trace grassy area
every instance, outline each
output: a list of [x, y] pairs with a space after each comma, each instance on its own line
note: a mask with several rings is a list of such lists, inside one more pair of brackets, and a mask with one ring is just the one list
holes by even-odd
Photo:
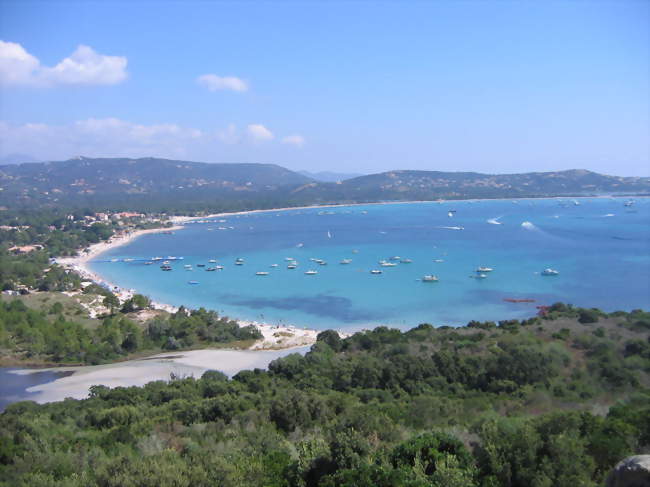
[[26, 295], [14, 296], [0, 295], [0, 300], [5, 301], [20, 300], [29, 308], [48, 313], [55, 303], [61, 303], [63, 310], [62, 314], [67, 320], [74, 321], [87, 327], [92, 329], [97, 327], [101, 322], [100, 320], [91, 318], [86, 310], [79, 302], [78, 299], [92, 300], [97, 296], [82, 295], [73, 297], [59, 292], [39, 292]]

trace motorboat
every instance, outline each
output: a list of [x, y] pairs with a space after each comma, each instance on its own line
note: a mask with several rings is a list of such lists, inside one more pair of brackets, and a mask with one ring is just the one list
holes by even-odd
[[265, 276], [269, 275], [269, 272], [263, 271], [260, 271], [256, 272], [256, 275], [259, 276]]
[[314, 275], [318, 274], [318, 272], [314, 270], [309, 270], [305, 272], [305, 275]]
[[439, 280], [437, 276], [433, 275], [426, 275], [422, 277], [422, 282], [438, 282]]
[[407, 264], [412, 263], [412, 260], [407, 258], [403, 258], [405, 259], [400, 259], [400, 263]]
[[370, 270], [370, 273], [375, 275], [380, 274], [382, 274], [382, 271], [381, 270], [373, 269], [374, 270]]
[[494, 270], [493, 268], [480, 266], [476, 270], [477, 273], [486, 273], [491, 272]]
[[397, 263], [384, 261], [379, 264], [383, 267], [393, 267], [397, 266]]
[[348, 264], [352, 263], [352, 259], [344, 259], [340, 261], [340, 264]]
[[541, 275], [546, 276], [555, 276], [559, 275], [559, 271], [556, 270], [551, 268], [547, 268], [542, 271]]
[[296, 269], [297, 267], [297, 265], [295, 264], [288, 264], [287, 267], [287, 269]]

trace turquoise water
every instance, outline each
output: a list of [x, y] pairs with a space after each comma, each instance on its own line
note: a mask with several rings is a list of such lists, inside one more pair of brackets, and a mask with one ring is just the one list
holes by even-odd
[[[472, 319], [501, 319], [530, 316], [536, 312], [536, 306], [560, 301], [611, 311], [650, 307], [650, 200], [638, 198], [633, 206], [625, 208], [623, 199], [603, 198], [582, 198], [577, 206], [572, 200], [473, 201], [376, 205], [264, 212], [216, 218], [207, 223], [192, 223], [173, 235], [151, 234], [101, 255], [90, 267], [109, 281], [126, 288], [134, 288], [161, 302], [192, 307], [204, 306], [235, 318], [311, 327], [357, 329], [384, 324], [409, 328], [425, 321], [437, 325], [461, 325]], [[159, 264], [145, 265], [140, 259], [167, 255], [185, 256], [183, 261], [172, 262], [173, 272], [161, 272]], [[396, 256], [413, 260], [393, 267], [380, 267], [378, 261]], [[470, 278], [479, 265], [495, 268], [486, 279]], [[209, 264], [208, 259], [217, 259], [223, 271], [207, 272], [195, 264]], [[440, 282], [426, 284], [420, 280], [424, 274], [436, 274]], [[539, 275], [547, 266], [560, 271], [555, 278]], [[535, 299], [535, 303], [508, 303], [503, 298]], [[289, 271], [285, 257], [298, 260], [299, 268]], [[133, 262], [106, 262], [113, 258], [134, 258]], [[316, 265], [310, 258], [325, 259], [327, 266]], [[236, 258], [246, 259], [244, 266], [233, 265]], [[383, 270], [382, 275], [370, 275], [371, 268]], [[309, 268], [319, 272], [315, 276], [304, 275]], [[350, 265], [338, 264], [344, 258], [353, 259]], [[184, 264], [193, 264], [193, 271], [184, 271]], [[258, 271], [270, 272], [268, 276], [255, 276]], [[500, 225], [487, 222], [497, 218]]]

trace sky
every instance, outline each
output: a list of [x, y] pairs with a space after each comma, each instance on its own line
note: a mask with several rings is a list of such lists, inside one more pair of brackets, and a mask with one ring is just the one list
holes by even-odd
[[271, 162], [296, 170], [366, 173], [403, 169], [510, 173], [581, 168], [623, 176], [650, 176], [650, 1], [444, 1], [426, 2], [368, 1], [246, 1], [238, 2], [182, 1], [60, 1], [0, 0], [0, 157], [18, 153], [40, 160], [59, 160], [81, 155], [91, 157], [159, 157], [210, 162]]

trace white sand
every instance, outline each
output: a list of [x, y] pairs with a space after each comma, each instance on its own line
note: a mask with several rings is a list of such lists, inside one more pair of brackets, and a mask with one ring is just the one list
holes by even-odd
[[242, 370], [250, 370], [256, 368], [266, 368], [271, 361], [291, 353], [306, 353], [310, 347], [269, 351], [202, 350], [183, 352], [169, 352], [144, 359], [135, 360], [106, 365], [65, 367], [44, 369], [22, 369], [11, 372], [22, 375], [45, 371], [56, 372], [73, 372], [72, 375], [47, 383], [28, 388], [27, 392], [34, 393], [27, 398], [40, 403], [59, 401], [69, 397], [79, 399], [86, 398], [92, 385], [103, 385], [109, 387], [141, 386], [149, 382], [159, 380], [168, 381], [172, 373], [180, 377], [192, 376], [198, 379], [206, 370], [218, 370], [231, 377]]

